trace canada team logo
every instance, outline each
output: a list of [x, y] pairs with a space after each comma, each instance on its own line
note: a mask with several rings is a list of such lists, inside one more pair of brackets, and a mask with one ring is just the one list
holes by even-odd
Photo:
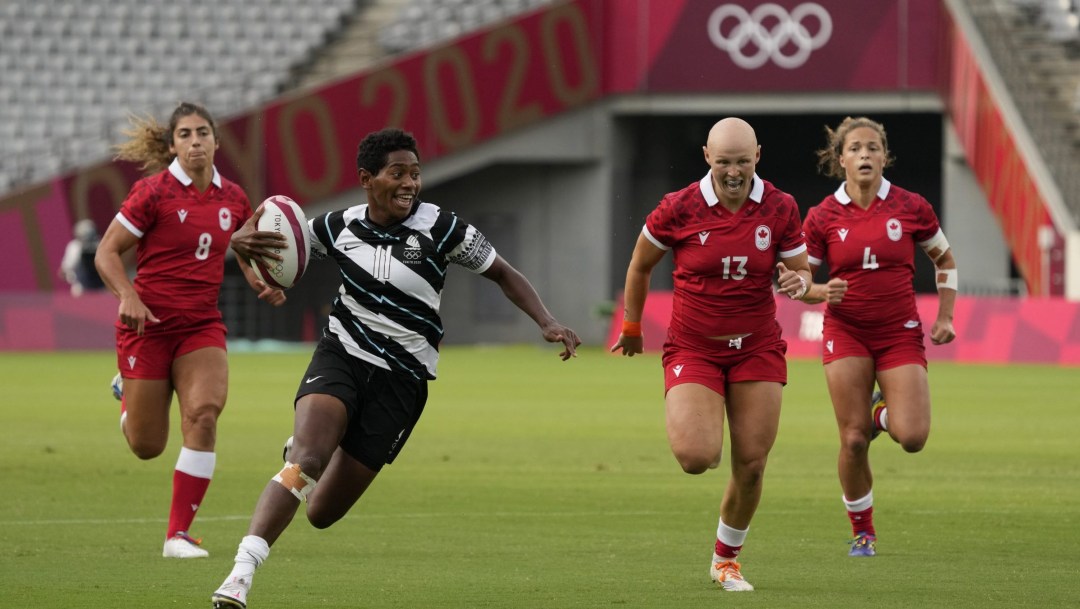
[[889, 218], [886, 223], [887, 235], [889, 239], [895, 242], [901, 240], [903, 233], [902, 224], [896, 218]]
[[232, 227], [232, 223], [231, 212], [226, 208], [221, 208], [218, 213], [219, 224], [222, 231], [229, 231]]
[[823, 47], [830, 39], [833, 27], [831, 17], [827, 10], [818, 3], [808, 2], [796, 6], [790, 13], [780, 5], [769, 2], [758, 5], [751, 12], [736, 4], [722, 4], [713, 11], [707, 21], [707, 32], [711, 41], [718, 49], [727, 52], [733, 62], [742, 69], [753, 70], [759, 68], [769, 61], [784, 69], [795, 69], [805, 64], [813, 51]]
[[765, 225], [760, 225], [755, 230], [755, 246], [761, 251], [765, 251], [771, 246], [771, 231], [769, 227]]

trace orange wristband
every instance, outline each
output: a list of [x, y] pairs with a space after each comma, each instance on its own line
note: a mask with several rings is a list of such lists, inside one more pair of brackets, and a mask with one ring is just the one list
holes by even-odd
[[633, 322], [624, 320], [622, 326], [622, 335], [629, 337], [638, 337], [642, 336], [641, 322]]

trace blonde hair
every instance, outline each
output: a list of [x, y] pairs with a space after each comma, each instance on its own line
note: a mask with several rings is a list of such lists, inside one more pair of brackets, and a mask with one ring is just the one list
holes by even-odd
[[146, 173], [155, 173], [168, 167], [174, 156], [170, 149], [173, 143], [173, 133], [180, 119], [193, 114], [202, 117], [208, 121], [216, 139], [218, 134], [216, 123], [210, 113], [201, 105], [189, 102], [180, 102], [171, 115], [168, 125], [162, 125], [152, 116], [129, 115], [130, 126], [121, 132], [129, 139], [125, 142], [114, 146], [116, 160], [127, 161], [140, 164], [140, 169]]
[[827, 143], [826, 147], [817, 151], [819, 173], [842, 180], [846, 178], [845, 170], [840, 163], [844, 141], [847, 136], [852, 131], [859, 128], [868, 128], [874, 130], [880, 136], [885, 155], [885, 161], [883, 167], [890, 167], [895, 160], [889, 150], [886, 132], [883, 125], [867, 117], [859, 117], [853, 118], [849, 116], [844, 118], [835, 130], [825, 125], [826, 139]]

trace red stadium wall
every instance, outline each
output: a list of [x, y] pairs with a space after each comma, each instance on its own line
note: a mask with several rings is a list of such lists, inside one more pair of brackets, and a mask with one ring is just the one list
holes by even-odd
[[[1080, 303], [1071, 303], [1058, 298], [1036, 299], [980, 298], [960, 296], [955, 309], [957, 341], [945, 346], [927, 345], [927, 356], [932, 360], [978, 363], [1030, 363], [1080, 365]], [[118, 303], [110, 293], [96, 293], [74, 298], [66, 292], [44, 293], [39, 292], [8, 296], [0, 300], [0, 351], [28, 351], [110, 349], [114, 346], [113, 322]], [[789, 356], [799, 358], [820, 358], [820, 328], [823, 305], [810, 306], [777, 297], [778, 317], [789, 345]], [[660, 352], [670, 314], [671, 292], [655, 291], [650, 294], [644, 314], [643, 327], [648, 352]], [[935, 295], [918, 298], [921, 319], [928, 324], [936, 317], [937, 301]], [[609, 331], [608, 347], [616, 341], [621, 323], [621, 300]]]
[[[400, 126], [416, 134], [425, 160], [441, 157], [606, 97], [628, 94], [693, 94], [734, 92], [811, 93], [936, 91], [940, 89], [942, 7], [939, 0], [891, 2], [867, 11], [865, 0], [778, 0], [769, 16], [758, 12], [765, 3], [748, 0], [570, 0], [434, 48], [403, 56], [384, 65], [301, 95], [290, 96], [221, 125], [218, 167], [258, 201], [270, 194], [287, 194], [301, 203], [319, 200], [355, 187], [355, 145], [366, 132], [388, 125]], [[66, 288], [55, 272], [75, 219], [92, 218], [103, 231], [139, 173], [129, 164], [104, 162], [0, 200], [0, 221], [19, 228], [0, 243], [0, 253], [10, 270], [0, 275], [0, 292]], [[734, 28], [741, 24], [751, 33], [757, 18], [768, 29], [793, 33], [761, 55], [749, 44], [734, 44]], [[774, 28], [780, 19], [791, 19], [792, 29]]]
[[[1080, 365], [1080, 303], [1068, 302], [1060, 298], [1030, 299], [963, 297], [959, 296], [954, 311], [957, 340], [947, 345], [937, 346], [925, 339], [928, 359], [972, 363], [1027, 363]], [[824, 305], [807, 305], [777, 296], [777, 316], [788, 344], [788, 356], [796, 358], [820, 358], [822, 349], [820, 337]], [[657, 352], [661, 351], [671, 311], [672, 292], [655, 291], [649, 293], [642, 321], [646, 351]], [[917, 296], [920, 317], [927, 329], [937, 315], [937, 296]], [[608, 335], [608, 347], [617, 341], [621, 327], [622, 304], [621, 296]]]
[[[969, 42], [954, 24], [950, 23], [948, 55], [951, 61], [946, 97], [950, 115], [973, 172], [980, 183], [1026, 285], [1028, 293], [1034, 296], [1062, 296], [1065, 292], [1064, 269], [1064, 238], [1055, 228], [1045, 199], [1038, 189], [1018, 148], [1015, 137], [1004, 120], [1000, 106], [988, 86]], [[1046, 261], [1039, 241], [1039, 232], [1045, 227], [1053, 232], [1053, 243]]]

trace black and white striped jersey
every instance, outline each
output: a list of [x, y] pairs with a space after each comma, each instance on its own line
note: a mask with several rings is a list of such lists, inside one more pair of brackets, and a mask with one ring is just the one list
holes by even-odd
[[494, 248], [479, 231], [453, 214], [427, 202], [418, 202], [409, 216], [397, 225], [383, 228], [367, 221], [367, 205], [363, 204], [317, 216], [309, 221], [312, 237], [312, 253], [315, 258], [331, 257], [339, 264], [342, 283], [330, 315], [328, 330], [340, 341], [351, 355], [378, 366], [422, 379], [435, 379], [439, 345], [444, 333], [439, 311], [448, 264], [455, 263], [478, 275], [488, 269], [497, 256]]

